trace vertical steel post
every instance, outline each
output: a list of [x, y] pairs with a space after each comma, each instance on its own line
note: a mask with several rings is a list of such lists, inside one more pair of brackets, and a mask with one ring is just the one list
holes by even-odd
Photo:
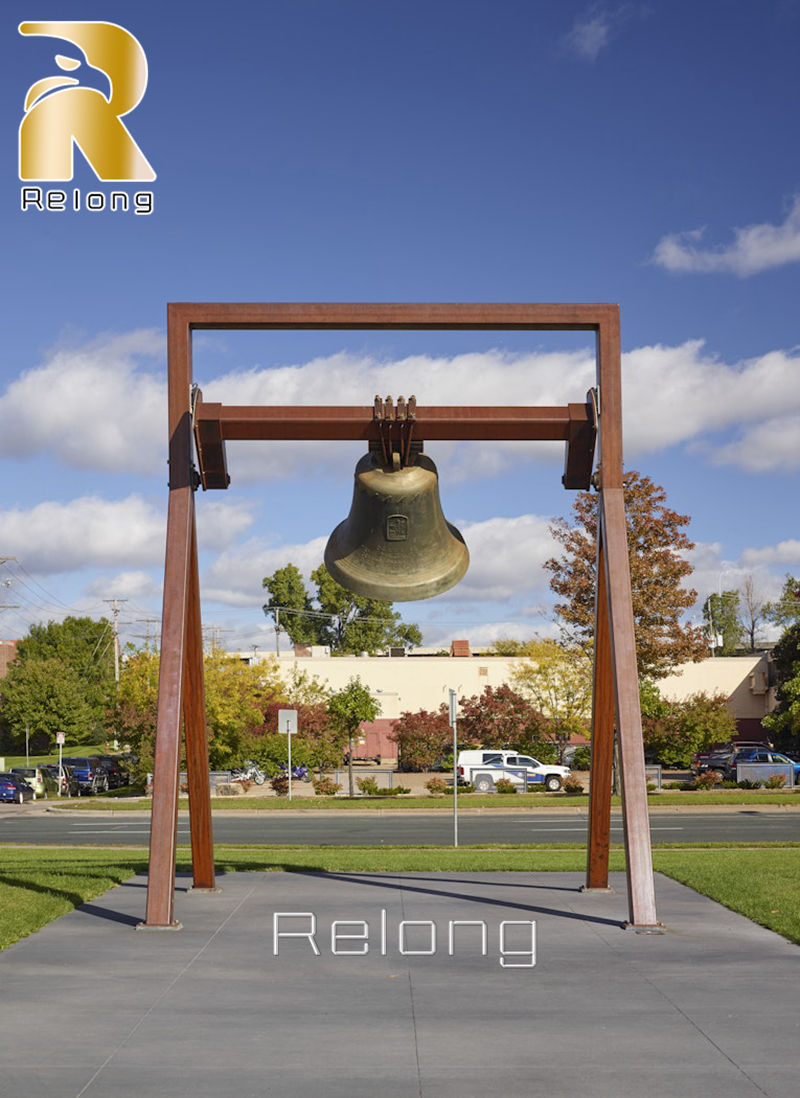
[[593, 698], [592, 709], [593, 714], [589, 809], [589, 822], [586, 889], [608, 889], [611, 804], [611, 786], [614, 738], [615, 706], [604, 548], [600, 521], [597, 526], [597, 569]]
[[598, 501], [597, 534], [603, 545], [605, 576], [597, 575], [598, 588], [605, 585], [616, 718], [620, 746], [623, 812], [630, 925], [641, 929], [658, 926], [650, 837], [638, 680], [623, 484], [621, 385], [621, 354], [618, 308], [609, 310], [599, 326], [597, 338], [597, 361], [599, 396], [600, 491]]
[[215, 890], [215, 880], [209, 774], [208, 744], [205, 713], [203, 654], [196, 525], [193, 517], [191, 529], [190, 563], [185, 648], [183, 704], [189, 800], [190, 827], [194, 889]]
[[158, 712], [153, 779], [153, 800], [151, 812], [150, 852], [145, 929], [173, 929], [179, 926], [174, 917], [174, 889], [181, 729], [184, 705], [185, 652], [192, 552], [194, 541], [194, 508], [192, 478], [191, 387], [191, 336], [188, 322], [179, 320], [172, 306], [168, 306], [168, 386], [169, 490], [158, 699]]

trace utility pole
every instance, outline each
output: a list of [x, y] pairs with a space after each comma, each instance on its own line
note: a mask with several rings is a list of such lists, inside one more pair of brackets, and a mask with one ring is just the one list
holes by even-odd
[[102, 600], [112, 606], [113, 620], [112, 626], [114, 647], [115, 681], [119, 685], [120, 669], [120, 652], [118, 622], [119, 612], [119, 602], [127, 602], [127, 599], [120, 599], [115, 598]]
[[[150, 650], [151, 635], [150, 630], [150, 626], [159, 624], [160, 619], [154, 618], [147, 618], [145, 619], [136, 619], [137, 622], [145, 624], [145, 646], [148, 651]], [[155, 633], [156, 637], [158, 632], [156, 629]]]
[[[19, 604], [0, 604], [0, 610], [17, 609], [19, 608]], [[0, 566], [12, 561], [16, 561], [16, 557], [0, 556]], [[12, 584], [10, 579], [5, 579], [2, 583], [2, 587], [10, 588]]]
[[202, 628], [203, 634], [206, 635], [210, 633], [211, 639], [210, 645], [212, 651], [216, 650], [219, 646], [219, 637], [221, 633], [227, 633], [233, 630], [214, 625], [208, 626], [204, 625]]
[[275, 606], [275, 632], [276, 654], [280, 658], [280, 643], [279, 639], [280, 627], [280, 606]]

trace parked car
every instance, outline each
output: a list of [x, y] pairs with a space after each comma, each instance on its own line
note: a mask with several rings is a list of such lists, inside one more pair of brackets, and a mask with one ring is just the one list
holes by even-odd
[[116, 756], [110, 756], [104, 755], [97, 757], [98, 762], [106, 771], [108, 775], [108, 784], [110, 789], [118, 788], [130, 784], [130, 777], [128, 772], [124, 767]]
[[793, 766], [794, 774], [794, 784], [800, 783], [800, 763], [790, 759], [781, 753], [763, 749], [756, 750], [750, 749], [743, 751], [738, 751], [732, 755], [725, 777], [736, 780], [737, 774], [737, 766], [741, 763], [761, 763]]
[[706, 754], [698, 756], [693, 767], [694, 772], [698, 775], [710, 771], [715, 771], [724, 776], [727, 772], [730, 761], [736, 752], [729, 750]]
[[78, 795], [93, 794], [107, 791], [109, 787], [108, 773], [99, 763], [96, 757], [63, 757], [62, 761], [68, 765], [72, 770], [79, 787]]
[[569, 767], [542, 763], [532, 757], [505, 750], [492, 750], [483, 749], [461, 751], [457, 762], [459, 779], [473, 784], [477, 792], [488, 792], [494, 790], [496, 779], [503, 776], [523, 788], [527, 785], [543, 784], [548, 791], [557, 791], [571, 772]]
[[45, 779], [49, 789], [57, 794], [60, 786], [60, 795], [70, 797], [79, 795], [79, 785], [72, 770], [68, 765], [64, 764], [59, 768], [58, 764], [45, 764], [41, 768], [45, 775]]
[[[768, 742], [760, 741], [750, 741], [742, 740], [735, 743], [731, 742], [717, 746], [709, 750], [696, 753], [693, 757], [690, 768], [694, 773], [699, 774], [711, 769], [722, 773], [725, 768], [718, 765], [722, 758], [727, 763], [735, 752], [747, 750], [771, 749], [772, 745]], [[713, 760], [714, 765], [708, 766], [709, 760]]]
[[37, 797], [46, 797], [47, 790], [44, 775], [41, 768], [37, 767], [12, 767], [10, 772], [19, 776], [33, 789]]
[[0, 801], [19, 803], [35, 799], [36, 795], [32, 787], [18, 775], [12, 772], [0, 773]]

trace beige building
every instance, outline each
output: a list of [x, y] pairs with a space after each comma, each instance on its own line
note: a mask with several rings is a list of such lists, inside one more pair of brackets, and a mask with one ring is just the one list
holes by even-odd
[[[494, 689], [510, 682], [514, 667], [524, 662], [524, 658], [490, 656], [471, 652], [467, 641], [453, 641], [450, 655], [416, 654], [376, 656], [331, 656], [327, 648], [297, 646], [296, 651], [273, 655], [256, 656], [258, 660], [278, 660], [283, 679], [288, 681], [295, 669], [316, 677], [322, 685], [333, 691], [341, 690], [356, 676], [381, 702], [381, 717], [370, 725], [364, 725], [364, 740], [358, 752], [365, 757], [393, 758], [397, 747], [387, 738], [393, 723], [404, 711], [437, 710], [442, 703], [447, 703], [450, 689], [456, 690], [458, 698], [480, 695], [488, 685]], [[774, 708], [774, 688], [770, 687], [768, 658], [763, 655], [710, 658], [699, 663], [680, 665], [673, 674], [659, 682], [660, 693], [666, 698], [679, 700], [699, 692], [725, 695], [743, 737], [758, 738], [762, 735], [760, 719]], [[240, 658], [252, 660], [252, 656], [242, 653]]]

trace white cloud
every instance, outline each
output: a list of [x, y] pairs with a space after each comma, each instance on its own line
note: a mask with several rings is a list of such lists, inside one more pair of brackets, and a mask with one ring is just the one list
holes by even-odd
[[[799, 350], [775, 350], [745, 361], [727, 363], [708, 351], [701, 339], [674, 346], [657, 345], [637, 347], [623, 355], [623, 404], [627, 461], [678, 444], [696, 444], [705, 460], [759, 472], [800, 467], [800, 422]], [[151, 333], [134, 333], [75, 351], [57, 351], [43, 366], [19, 377], [0, 398], [0, 453], [22, 459], [48, 453], [69, 466], [100, 471], [128, 471], [163, 476], [166, 462], [165, 389], [163, 377], [149, 373], [138, 358], [154, 352], [160, 341]], [[499, 349], [445, 357], [417, 355], [394, 361], [367, 354], [337, 354], [289, 366], [233, 372], [203, 382], [205, 399], [231, 404], [275, 405], [320, 403], [322, 394], [335, 393], [336, 403], [364, 405], [375, 392], [417, 394], [421, 406], [450, 404], [477, 405], [517, 404], [556, 405], [580, 401], [595, 381], [594, 353], [587, 347], [586, 351], [517, 353]], [[364, 445], [299, 442], [228, 443], [228, 456], [234, 489], [246, 484], [319, 474], [349, 478]], [[563, 443], [441, 443], [428, 448], [447, 481], [487, 480], [532, 459], [558, 466], [563, 460]], [[236, 521], [237, 529], [249, 519], [244, 511]]]
[[204, 599], [238, 607], [252, 606], [259, 611], [267, 596], [262, 586], [263, 578], [290, 563], [296, 564], [304, 577], [306, 584], [310, 586], [310, 573], [321, 564], [327, 537], [320, 537], [305, 543], [273, 546], [258, 538], [250, 539], [221, 554], [205, 571], [201, 579], [201, 590]]
[[[795, 424], [800, 416], [800, 387], [797, 383], [800, 353], [779, 350], [731, 365], [704, 351], [704, 342], [697, 340], [675, 347], [656, 346], [639, 348], [623, 356], [623, 418], [626, 454], [629, 460], [676, 444], [694, 442], [713, 464], [733, 464], [753, 472], [800, 467], [800, 445]], [[717, 440], [714, 436], [722, 431], [737, 431], [734, 439]]]
[[793, 471], [800, 468], [800, 412], [774, 417], [742, 429], [737, 438], [712, 452], [712, 461], [719, 465], [734, 465], [752, 473], [764, 473], [771, 470], [782, 471]]
[[[547, 578], [542, 569], [543, 563], [557, 548], [548, 530], [549, 520], [531, 514], [515, 518], [496, 518], [483, 522], [459, 526], [470, 552], [470, 568], [460, 584], [433, 600], [426, 600], [426, 607], [435, 608], [440, 602], [503, 601], [527, 596], [529, 600], [540, 601], [547, 588]], [[290, 562], [296, 564], [310, 586], [310, 573], [321, 563], [327, 538], [323, 537], [300, 544], [275, 546], [254, 538], [222, 554], [204, 573], [201, 583], [203, 598], [235, 606], [260, 606], [263, 600], [262, 578]]]
[[539, 597], [547, 591], [548, 577], [542, 567], [545, 560], [556, 552], [557, 546], [549, 531], [550, 520], [531, 514], [512, 518], [494, 518], [480, 523], [464, 524], [460, 528], [470, 553], [470, 566], [464, 580], [441, 598], [482, 601], [503, 601], [521, 597], [530, 599], [534, 591]]
[[618, 34], [621, 28], [638, 10], [639, 14], [645, 14], [647, 9], [636, 9], [629, 3], [614, 8], [610, 8], [597, 4], [593, 5], [583, 14], [577, 17], [569, 31], [563, 36], [562, 43], [568, 52], [584, 60], [594, 61]]
[[157, 598], [161, 592], [161, 584], [154, 579], [152, 574], [141, 571], [125, 571], [110, 575], [106, 574], [98, 575], [88, 586], [86, 590], [87, 596], [106, 599], [111, 591], [113, 597], [123, 600], [148, 600]]
[[774, 546], [746, 549], [742, 555], [742, 560], [745, 565], [752, 568], [761, 566], [776, 565], [784, 566], [790, 570], [800, 565], [800, 539], [787, 539]]
[[728, 245], [703, 249], [700, 244], [706, 229], [697, 229], [666, 235], [657, 244], [652, 257], [652, 262], [672, 272], [687, 273], [730, 273], [745, 277], [773, 268], [800, 261], [800, 195], [796, 195], [784, 221], [780, 224], [760, 223], [734, 229], [734, 241]]
[[[166, 523], [166, 507], [155, 506], [136, 494], [120, 500], [110, 501], [94, 496], [81, 497], [65, 503], [46, 501], [27, 509], [18, 508], [0, 511], [0, 527], [3, 531], [4, 553], [18, 558], [29, 572], [52, 574], [86, 570], [92, 568], [143, 568], [163, 565]], [[250, 520], [242, 505], [227, 505], [220, 503], [210, 507], [198, 522], [205, 533], [210, 548], [221, 548], [229, 544], [244, 531]]]
[[26, 458], [39, 453], [51, 453], [73, 468], [154, 474], [164, 468], [166, 444], [166, 386], [163, 378], [138, 369], [140, 359], [164, 355], [164, 337], [149, 330], [101, 338], [83, 348], [55, 350], [43, 366], [27, 371], [11, 383], [0, 399], [0, 455]]

